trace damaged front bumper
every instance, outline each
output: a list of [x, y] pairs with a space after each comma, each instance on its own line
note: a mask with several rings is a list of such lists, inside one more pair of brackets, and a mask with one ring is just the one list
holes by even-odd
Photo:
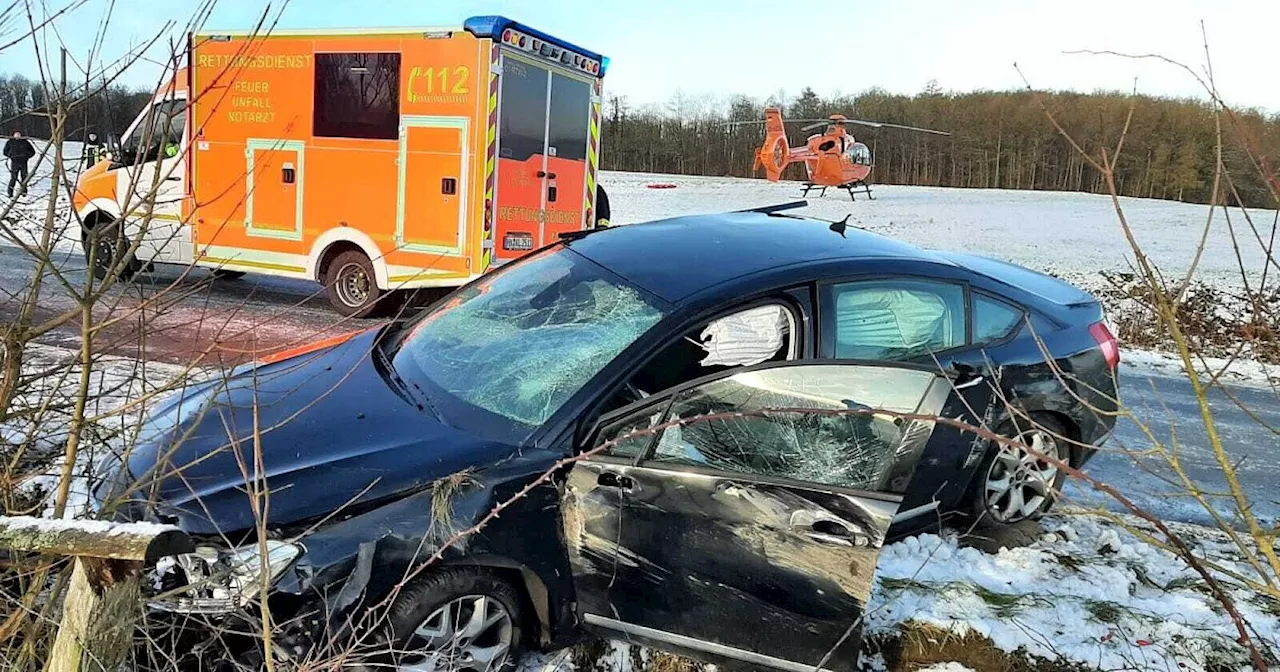
[[160, 611], [183, 614], [230, 614], [246, 607], [273, 585], [276, 581], [306, 550], [301, 544], [271, 540], [231, 549], [224, 549], [209, 545], [197, 546], [193, 553], [160, 559], [152, 571], [148, 584], [153, 592], [147, 601], [151, 608]]

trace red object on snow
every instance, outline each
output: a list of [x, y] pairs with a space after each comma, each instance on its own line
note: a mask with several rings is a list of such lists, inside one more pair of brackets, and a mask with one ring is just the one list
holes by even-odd
[[1141, 647], [1149, 646], [1153, 644], [1151, 640], [1140, 639], [1136, 641], [1137, 645]]
[[646, 188], [655, 189], [672, 189], [677, 188], [677, 184], [665, 183], [656, 183], [652, 184], [648, 184]]

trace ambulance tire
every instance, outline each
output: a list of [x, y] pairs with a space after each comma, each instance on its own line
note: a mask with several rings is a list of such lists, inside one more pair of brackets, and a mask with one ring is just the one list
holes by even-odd
[[242, 271], [238, 271], [219, 268], [212, 271], [215, 278], [223, 280], [235, 280], [243, 277], [247, 274]]
[[597, 187], [595, 213], [596, 220], [593, 224], [596, 228], [607, 228], [610, 224], [610, 207], [607, 194], [603, 186], [598, 184]]
[[332, 306], [342, 315], [357, 318], [374, 317], [383, 306], [381, 300], [383, 292], [377, 286], [375, 272], [372, 262], [363, 252], [356, 250], [347, 250], [334, 257], [327, 267], [325, 281], [327, 295]]
[[114, 220], [97, 225], [103, 229], [97, 236], [91, 236], [90, 232], [84, 232], [82, 239], [82, 246], [87, 264], [90, 259], [90, 245], [96, 245], [92, 270], [97, 280], [105, 280], [113, 269], [118, 269], [118, 281], [128, 281], [142, 269], [142, 264], [133, 257], [125, 263], [120, 265], [120, 255], [125, 254], [131, 244], [124, 236], [122, 227], [116, 226]]

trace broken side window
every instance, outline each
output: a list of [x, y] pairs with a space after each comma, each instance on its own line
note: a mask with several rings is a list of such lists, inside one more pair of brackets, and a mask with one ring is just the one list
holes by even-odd
[[[935, 376], [923, 371], [856, 366], [814, 365], [746, 372], [708, 383], [677, 395], [665, 423], [686, 419], [689, 423], [664, 430], [651, 457], [653, 461], [765, 476], [865, 490], [885, 490], [905, 435], [916, 433], [915, 421], [903, 421], [894, 414], [916, 412]], [[856, 413], [840, 413], [851, 408]]]
[[777, 302], [742, 310], [714, 319], [687, 332], [653, 358], [629, 380], [610, 408], [616, 409], [651, 395], [728, 368], [792, 359], [796, 356], [795, 317], [791, 310]]

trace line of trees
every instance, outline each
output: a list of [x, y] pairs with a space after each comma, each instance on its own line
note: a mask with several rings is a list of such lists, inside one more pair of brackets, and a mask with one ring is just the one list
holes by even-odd
[[[919, 94], [901, 95], [873, 89], [852, 95], [821, 97], [809, 88], [794, 98], [778, 94], [764, 100], [736, 95], [727, 101], [677, 94], [665, 105], [632, 106], [623, 95], [608, 96], [604, 112], [602, 168], [615, 170], [721, 176], [751, 176], [755, 151], [764, 137], [761, 125], [731, 125], [727, 122], [762, 120], [765, 106], [780, 105], [789, 118], [822, 118], [837, 112], [856, 118], [949, 131], [949, 136], [855, 127], [854, 135], [873, 149], [876, 183], [961, 187], [1103, 192], [1103, 176], [1085, 163], [1048, 121], [1029, 91], [949, 93], [932, 84]], [[1125, 148], [1115, 172], [1123, 195], [1204, 203], [1209, 200], [1214, 165], [1216, 133], [1214, 109], [1207, 101], [1139, 96], [1116, 92], [1081, 93], [1054, 92], [1041, 94], [1065, 128], [1088, 150], [1115, 145], [1132, 105], [1134, 112]], [[67, 139], [81, 140], [86, 132], [122, 133], [151, 97], [150, 90], [113, 85], [95, 88], [88, 103], [73, 110]], [[42, 88], [22, 75], [0, 75], [0, 123], [5, 136], [17, 129], [37, 138], [49, 135]], [[1234, 184], [1246, 206], [1274, 206], [1270, 194], [1243, 147], [1227, 138], [1223, 159], [1230, 174], [1245, 176]], [[1265, 157], [1280, 154], [1280, 115], [1245, 109], [1237, 114]], [[807, 134], [796, 124], [788, 124], [792, 145], [802, 144]], [[804, 167], [794, 165], [785, 176], [801, 180]]]
[[[725, 176], [751, 176], [754, 154], [764, 135], [759, 125], [730, 125], [726, 122], [761, 120], [766, 105], [780, 105], [789, 118], [823, 118], [835, 112], [862, 119], [950, 131], [950, 137], [896, 130], [853, 127], [855, 136], [874, 150], [874, 181], [880, 183], [979, 188], [996, 188], [1104, 192], [1103, 176], [1080, 157], [1052, 126], [1034, 96], [1027, 91], [946, 93], [933, 84], [917, 95], [898, 95], [875, 89], [852, 95], [823, 98], [809, 88], [790, 100], [777, 95], [765, 100], [735, 95], [728, 102], [678, 95], [665, 105], [631, 106], [624, 96], [608, 96], [605, 107], [603, 168], [616, 170]], [[1214, 169], [1216, 132], [1214, 108], [1207, 101], [1139, 96], [1116, 92], [1047, 92], [1040, 95], [1068, 131], [1088, 151], [1116, 144], [1132, 105], [1134, 112], [1124, 151], [1115, 171], [1123, 195], [1208, 203]], [[1223, 158], [1230, 174], [1244, 176], [1235, 184], [1246, 206], [1274, 206], [1270, 192], [1252, 165], [1248, 153], [1228, 136]], [[1254, 136], [1265, 157], [1280, 152], [1280, 116], [1247, 109], [1238, 113], [1242, 125]], [[787, 124], [793, 147], [806, 141], [799, 124]], [[803, 165], [790, 168], [786, 177], [803, 179]]]
[[[80, 141], [91, 130], [104, 139], [108, 133], [122, 133], [152, 97], [152, 91], [115, 84], [107, 86], [98, 85], [93, 86], [87, 102], [74, 108], [69, 114], [66, 139]], [[50, 135], [49, 119], [46, 114], [45, 90], [37, 80], [32, 80], [20, 74], [0, 75], [0, 129], [6, 137], [16, 130], [33, 137], [46, 138]]]

